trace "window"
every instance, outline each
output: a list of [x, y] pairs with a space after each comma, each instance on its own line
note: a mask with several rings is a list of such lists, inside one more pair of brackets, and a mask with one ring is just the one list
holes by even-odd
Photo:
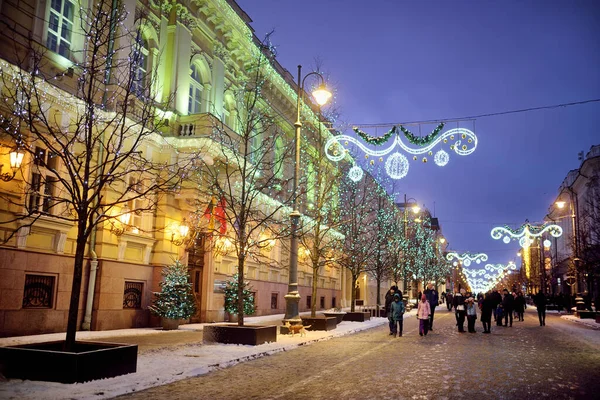
[[[145, 207], [144, 198], [135, 198], [128, 201], [128, 207], [131, 212], [131, 218], [129, 223], [133, 228], [133, 233], [139, 233], [139, 230], [142, 226], [142, 212]], [[141, 181], [134, 178], [130, 178], [129, 182], [129, 186], [128, 190], [131, 192], [130, 196], [133, 197], [139, 196], [140, 193], [143, 193], [143, 187]]]
[[191, 69], [190, 86], [189, 91], [188, 114], [196, 114], [201, 112], [201, 102], [203, 87], [201, 80], [201, 76], [198, 67], [194, 64], [192, 64]]
[[[283, 139], [280, 137], [275, 140], [274, 163], [274, 169], [275, 167], [274, 175], [276, 179], [282, 180], [284, 176], [284, 166], [283, 162], [284, 154], [284, 146]], [[279, 184], [279, 190], [281, 190], [281, 185]]]
[[325, 308], [325, 297], [323, 296], [321, 297], [320, 298], [320, 308], [323, 309]]
[[271, 309], [277, 309], [278, 307], [278, 293], [272, 293], [271, 296]]
[[27, 274], [26, 273], [22, 307], [29, 309], [37, 309], [44, 308], [49, 309], [53, 308], [54, 289], [56, 280], [56, 276]]
[[306, 308], [309, 308], [310, 309], [312, 305], [312, 296], [306, 296]]
[[143, 282], [130, 282], [126, 281], [125, 284], [123, 304], [123, 309], [142, 309]]
[[332, 297], [332, 308], [336, 308], [337, 304], [336, 303], [336, 297]]
[[48, 18], [48, 26], [46, 44], [47, 48], [67, 58], [70, 58], [75, 7], [70, 0], [50, 0], [50, 10]]
[[31, 178], [28, 208], [29, 213], [42, 212], [52, 214], [56, 200], [55, 196], [58, 179], [49, 175], [49, 171], [56, 171], [58, 167], [58, 157], [54, 154], [40, 147], [36, 147], [33, 163], [36, 167], [32, 173]]
[[133, 49], [132, 74], [131, 90], [137, 97], [148, 97], [149, 91], [147, 87], [147, 81], [149, 54], [149, 47], [147, 41], [138, 32], [137, 42]]

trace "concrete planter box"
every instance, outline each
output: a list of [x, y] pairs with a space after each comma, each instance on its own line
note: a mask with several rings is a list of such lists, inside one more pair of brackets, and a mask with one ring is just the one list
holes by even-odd
[[302, 317], [302, 324], [305, 326], [310, 326], [307, 330], [313, 331], [314, 330], [327, 331], [331, 330], [336, 329], [337, 325], [337, 319], [334, 317], [318, 316], [314, 318], [308, 317]]
[[203, 341], [208, 343], [213, 342], [232, 344], [259, 345], [264, 343], [277, 341], [277, 326], [273, 325], [265, 326], [261, 326], [251, 325], [241, 326], [230, 324], [216, 324], [214, 325], [205, 325], [203, 329]]
[[138, 346], [125, 344], [77, 341], [73, 352], [63, 351], [64, 340], [40, 343], [5, 347], [0, 347], [0, 367], [7, 378], [66, 383], [79, 383], [92, 380], [108, 378], [136, 372]]
[[337, 322], [337, 324], [341, 323], [346, 313], [344, 312], [325, 312], [322, 314], [326, 317], [335, 317]]
[[344, 321], [363, 322], [369, 320], [370, 320], [370, 312], [348, 312], [344, 315], [343, 319]]
[[596, 316], [596, 312], [592, 311], [583, 310], [579, 310], [577, 311], [576, 312], [576, 316], [581, 319], [594, 319]]
[[596, 315], [595, 321], [600, 324], [600, 313], [597, 312]]

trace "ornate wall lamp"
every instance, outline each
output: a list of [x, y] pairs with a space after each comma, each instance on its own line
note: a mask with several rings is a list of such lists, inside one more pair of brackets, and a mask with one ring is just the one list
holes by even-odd
[[9, 154], [10, 160], [10, 166], [12, 173], [10, 172], [2, 173], [2, 169], [5, 164], [0, 164], [0, 179], [6, 182], [11, 181], [16, 176], [17, 170], [21, 167], [24, 156], [24, 153], [20, 152], [18, 148], [14, 148]]
[[190, 238], [188, 237], [190, 230], [190, 228], [186, 221], [185, 217], [182, 222], [182, 223], [171, 229], [171, 237], [170, 242], [177, 246], [180, 246], [188, 242], [189, 242]]
[[110, 232], [117, 236], [121, 236], [128, 228], [129, 223], [131, 219], [131, 213], [128, 207], [124, 206], [117, 218], [111, 220], [111, 225]]

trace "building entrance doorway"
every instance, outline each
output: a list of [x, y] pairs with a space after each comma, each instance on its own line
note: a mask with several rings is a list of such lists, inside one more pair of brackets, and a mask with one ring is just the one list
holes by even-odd
[[193, 292], [196, 299], [196, 313], [191, 318], [192, 323], [206, 322], [202, 320], [203, 310], [202, 311], [203, 282], [204, 261], [206, 238], [205, 234], [197, 234], [187, 249], [188, 255], [188, 268], [191, 279]]

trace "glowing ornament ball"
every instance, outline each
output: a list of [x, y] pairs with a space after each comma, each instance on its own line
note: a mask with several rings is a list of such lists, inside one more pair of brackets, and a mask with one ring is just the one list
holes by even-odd
[[361, 180], [363, 176], [363, 169], [358, 166], [353, 166], [350, 170], [348, 174], [348, 176], [352, 181], [357, 182]]
[[385, 167], [388, 174], [392, 179], [400, 179], [406, 176], [408, 172], [409, 167], [409, 163], [406, 157], [402, 153], [396, 152], [386, 159]]

